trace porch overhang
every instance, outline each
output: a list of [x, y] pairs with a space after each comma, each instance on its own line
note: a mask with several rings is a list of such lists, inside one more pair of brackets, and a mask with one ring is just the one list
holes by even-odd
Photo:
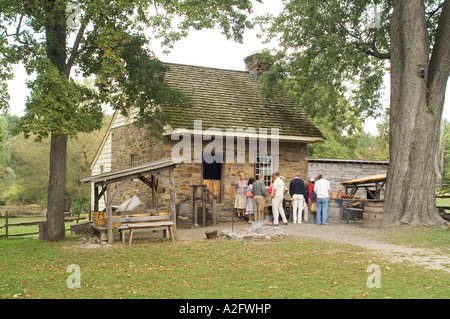
[[[176, 200], [174, 172], [175, 168], [181, 165], [177, 159], [167, 158], [161, 159], [133, 167], [105, 173], [84, 178], [80, 180], [83, 183], [90, 183], [94, 185], [94, 211], [98, 211], [99, 201], [102, 196], [106, 196], [106, 208], [108, 219], [107, 225], [108, 239], [109, 244], [113, 244], [112, 221], [112, 203], [118, 194], [128, 182], [136, 178], [140, 180], [151, 189], [154, 208], [157, 209], [157, 183], [160, 182], [166, 186], [170, 191], [170, 203], [171, 219], [176, 225], [176, 208], [175, 204]], [[169, 179], [164, 178], [160, 173], [164, 171], [169, 171]], [[121, 183], [114, 191], [110, 185], [114, 183]]]

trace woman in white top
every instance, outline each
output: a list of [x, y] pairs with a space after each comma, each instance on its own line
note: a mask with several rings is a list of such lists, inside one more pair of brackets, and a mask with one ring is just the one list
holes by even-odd
[[247, 204], [245, 214], [246, 215], [248, 216], [248, 221], [249, 223], [253, 223], [254, 207], [253, 194], [250, 192], [252, 192], [253, 184], [255, 180], [254, 178], [249, 178], [248, 182], [247, 195]]

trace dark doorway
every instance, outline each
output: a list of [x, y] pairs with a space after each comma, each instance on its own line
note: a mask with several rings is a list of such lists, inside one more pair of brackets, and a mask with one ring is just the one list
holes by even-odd
[[222, 163], [216, 163], [214, 162], [209, 164], [205, 162], [203, 162], [203, 179], [217, 180], [221, 180], [222, 178]]
[[214, 193], [217, 197], [216, 202], [221, 204], [223, 199], [222, 192], [222, 172], [223, 164], [214, 162], [212, 163], [207, 163], [203, 160], [202, 171], [203, 179], [202, 184], [206, 185], [210, 191]]

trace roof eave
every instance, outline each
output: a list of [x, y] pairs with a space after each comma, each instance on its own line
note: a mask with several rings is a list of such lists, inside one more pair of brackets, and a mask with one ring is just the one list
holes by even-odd
[[265, 139], [269, 140], [273, 139], [277, 139], [281, 141], [292, 141], [306, 143], [312, 143], [325, 142], [325, 138], [321, 137], [296, 136], [292, 135], [266, 134], [246, 132], [226, 131], [225, 132], [219, 129], [214, 131], [210, 130], [180, 129], [175, 129], [175, 130], [170, 127], [166, 127], [164, 132], [164, 136], [170, 136], [173, 134], [187, 134], [195, 136], [196, 135], [205, 135], [210, 136], [210, 135], [226, 137], [249, 138]]

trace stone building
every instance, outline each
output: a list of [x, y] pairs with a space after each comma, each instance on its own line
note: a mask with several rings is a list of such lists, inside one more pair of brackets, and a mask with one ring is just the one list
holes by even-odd
[[[306, 180], [308, 176], [307, 144], [324, 141], [324, 136], [302, 110], [286, 99], [282, 101], [272, 101], [260, 97], [257, 79], [268, 66], [262, 66], [249, 56], [245, 60], [247, 66], [246, 71], [238, 71], [168, 63], [169, 69], [166, 74], [166, 80], [170, 86], [180, 91], [192, 102], [192, 106], [182, 109], [171, 115], [171, 126], [166, 127], [160, 139], [153, 137], [148, 128], [140, 128], [132, 124], [137, 110], [131, 110], [128, 118], [116, 112], [91, 166], [93, 176], [99, 174], [149, 162], [162, 158], [184, 157], [184, 161], [175, 171], [175, 179], [177, 203], [182, 199], [192, 195], [192, 185], [205, 184], [217, 197], [218, 221], [230, 219], [235, 197], [234, 183], [238, 178], [238, 173], [243, 172], [247, 178], [264, 175], [268, 186], [272, 172], [277, 170], [289, 181], [299, 171]], [[151, 196], [140, 180], [136, 180], [133, 185], [128, 185], [116, 199], [115, 205], [119, 205], [135, 194], [145, 203], [151, 203]], [[160, 200], [158, 204], [163, 207], [169, 198], [169, 193], [163, 185], [159, 185]]]
[[[386, 174], [389, 162], [387, 161], [361, 160], [343, 159], [308, 158], [308, 171], [309, 177], [315, 177], [321, 174], [326, 176], [330, 182], [331, 191], [334, 192], [341, 190], [345, 192], [345, 187], [341, 184], [344, 182], [362, 178], [373, 175], [382, 174]], [[366, 198], [367, 194], [362, 188], [354, 195]]]

